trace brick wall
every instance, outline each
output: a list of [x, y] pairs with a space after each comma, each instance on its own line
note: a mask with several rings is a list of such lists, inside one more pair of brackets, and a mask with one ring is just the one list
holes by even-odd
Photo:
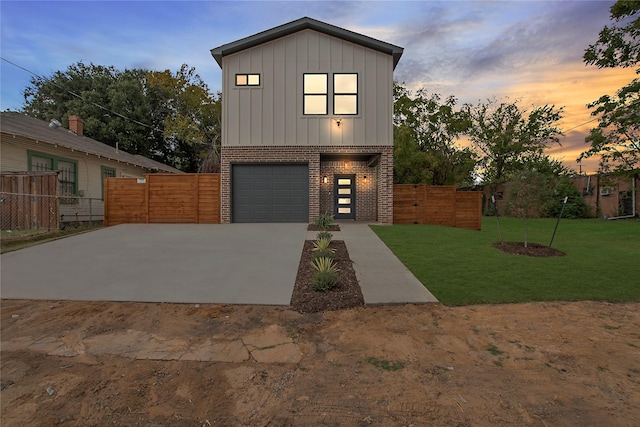
[[[356, 190], [356, 220], [393, 223], [393, 150], [392, 146], [343, 146], [337, 147], [315, 146], [293, 146], [283, 147], [274, 146], [270, 147], [221, 147], [221, 223], [231, 223], [231, 165], [241, 163], [306, 163], [309, 167], [309, 218], [312, 223], [323, 212], [333, 212], [333, 196], [327, 198], [327, 191], [333, 191], [333, 179], [331, 173], [355, 173], [357, 185]], [[327, 184], [321, 183], [322, 178], [320, 155], [329, 154], [380, 154], [380, 160], [377, 166], [372, 168], [367, 166], [366, 162], [350, 161], [351, 169], [345, 167], [343, 161], [341, 167], [337, 161], [322, 162], [329, 180]], [[377, 205], [374, 197], [377, 188]], [[364, 183], [364, 175], [367, 175], [367, 183]]]

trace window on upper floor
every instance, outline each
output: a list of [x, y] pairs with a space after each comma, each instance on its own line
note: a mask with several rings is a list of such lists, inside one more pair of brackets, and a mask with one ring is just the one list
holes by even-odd
[[328, 110], [328, 74], [304, 74], [303, 79], [303, 115], [326, 115]]
[[236, 74], [236, 78], [235, 85], [240, 87], [249, 86], [260, 86], [260, 74]]
[[336, 115], [358, 115], [358, 75], [354, 73], [341, 73], [339, 74], [334, 74], [333, 97], [333, 113]]

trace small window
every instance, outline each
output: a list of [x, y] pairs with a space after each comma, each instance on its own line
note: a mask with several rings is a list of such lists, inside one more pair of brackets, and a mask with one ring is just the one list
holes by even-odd
[[260, 86], [260, 74], [236, 74], [236, 86]]
[[328, 78], [327, 74], [304, 74], [303, 91], [304, 95], [303, 102], [303, 115], [327, 115], [328, 106]]
[[102, 198], [104, 201], [104, 180], [105, 178], [109, 178], [116, 177], [116, 169], [111, 167], [101, 166], [101, 170], [102, 180], [101, 184], [102, 186]]
[[358, 115], [358, 74], [334, 74], [334, 115]]

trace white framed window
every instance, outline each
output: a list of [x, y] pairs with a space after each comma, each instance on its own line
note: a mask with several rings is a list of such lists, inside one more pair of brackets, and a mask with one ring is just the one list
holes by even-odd
[[235, 85], [241, 87], [251, 86], [255, 87], [256, 86], [260, 86], [261, 82], [260, 74], [235, 74]]
[[328, 74], [303, 74], [303, 115], [324, 115], [328, 114]]
[[334, 79], [333, 84], [333, 114], [338, 115], [358, 115], [358, 75], [355, 73], [337, 73], [333, 75]]

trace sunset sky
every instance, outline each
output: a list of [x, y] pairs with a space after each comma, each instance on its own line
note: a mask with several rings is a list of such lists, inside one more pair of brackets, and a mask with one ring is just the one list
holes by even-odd
[[[405, 51], [395, 71], [395, 79], [414, 89], [423, 87], [442, 96], [454, 95], [462, 103], [497, 98], [521, 99], [521, 106], [552, 104], [565, 107], [565, 116], [561, 125], [566, 130], [576, 127], [562, 138], [562, 147], [555, 146], [547, 152], [577, 170], [576, 159], [587, 147], [583, 139], [595, 122], [578, 126], [592, 119], [586, 104], [607, 93], [612, 94], [635, 77], [634, 70], [600, 70], [581, 61], [584, 50], [597, 40], [599, 31], [609, 23], [609, 9], [614, 1], [457, 1], [435, 2], [400, 1], [332, 2], [302, 1], [298, 2], [244, 1], [227, 2], [199, 1], [47, 1], [1, 1], [1, 57], [39, 75], [47, 76], [79, 61], [117, 67], [175, 71], [184, 63], [194, 67], [213, 92], [221, 90], [221, 71], [209, 53], [210, 49], [305, 16], [310, 17], [404, 47]], [[0, 110], [18, 110], [23, 106], [22, 90], [28, 85], [31, 74], [4, 61], [0, 62]], [[583, 172], [595, 172], [597, 161], [583, 163]]]

